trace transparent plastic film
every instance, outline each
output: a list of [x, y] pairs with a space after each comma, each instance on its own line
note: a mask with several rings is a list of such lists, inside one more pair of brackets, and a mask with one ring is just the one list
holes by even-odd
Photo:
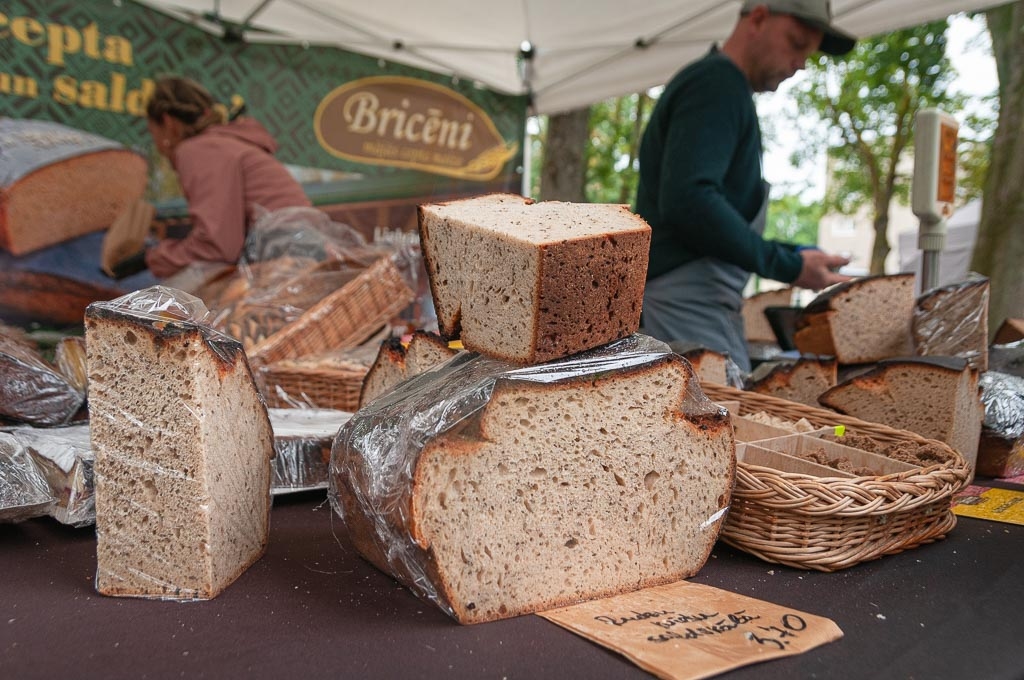
[[34, 343], [27, 336], [0, 324], [0, 374], [4, 375], [0, 383], [0, 416], [16, 421], [43, 426], [52, 426], [66, 423], [78, 412], [85, 399], [84, 391], [76, 387], [60, 371], [45, 360]]
[[87, 526], [95, 523], [94, 464], [88, 424], [54, 428], [35, 428], [27, 426], [12, 428], [6, 432], [22, 445], [42, 474], [55, 498], [55, 502], [47, 513], [61, 523], [77, 527]]
[[1016, 440], [1024, 438], [1024, 378], [992, 371], [987, 371], [979, 380], [982, 402], [984, 406], [984, 427], [986, 431], [1009, 440]]
[[[510, 495], [486, 490], [503, 475], [528, 485], [533, 479], [550, 491], [533, 508], [530, 499], [536, 489], [526, 488], [522, 504], [509, 511], [524, 512], [524, 527], [538, 524], [564, 536], [550, 550], [555, 559], [570, 559], [572, 549], [601, 535], [632, 541], [624, 527], [600, 531], [601, 521], [615, 526], [625, 516], [641, 517], [638, 531], [658, 533], [655, 508], [677, 509], [670, 497], [683, 498], [684, 483], [718, 490], [704, 501], [704, 514], [688, 518], [689, 531], [707, 541], [708, 552], [723, 522], [735, 463], [735, 449], [728, 413], [705, 396], [690, 365], [662, 343], [638, 334], [590, 351], [548, 363], [523, 368], [466, 351], [410, 379], [363, 407], [340, 431], [332, 449], [329, 497], [354, 543], [368, 559], [462, 622], [473, 618], [450, 585], [443, 541], [430, 529], [431, 518], [444, 513], [456, 497], [467, 499], [480, 488], [480, 514], [461, 521], [486, 524], [487, 499]], [[576, 512], [534, 514], [547, 502], [557, 502], [560, 493], [567, 507], [575, 504], [575, 494], [624, 505], [589, 527]], [[452, 461], [481, 461], [482, 468], [436, 472], [434, 462], [445, 458], [451, 450]], [[497, 543], [493, 554], [487, 545], [477, 555], [467, 546], [464, 561], [499, 559], [502, 549]], [[709, 480], [696, 471], [713, 449], [717, 458]], [[627, 547], [616, 554], [634, 554], [638, 565], [655, 549]], [[435, 477], [451, 487], [439, 492], [429, 491]], [[510, 603], [492, 616], [497, 619], [517, 609]], [[636, 581], [622, 588], [636, 588], [647, 575], [642, 567]], [[580, 576], [579, 590], [587, 591], [587, 577]], [[535, 425], [553, 432], [531, 435]], [[468, 610], [487, 607], [474, 599]], [[665, 567], [650, 567], [652, 577]], [[669, 443], [661, 441], [663, 427]]]
[[55, 499], [45, 479], [22, 444], [8, 433], [0, 432], [0, 523], [13, 523], [47, 514]]
[[268, 410], [274, 433], [275, 456], [272, 467], [271, 490], [275, 495], [327, 488], [331, 447], [339, 429], [351, 418], [351, 413], [329, 409], [313, 409], [273, 408]]
[[268, 529], [273, 431], [240, 342], [210, 327], [211, 316], [201, 298], [164, 286], [156, 286], [88, 307], [85, 318], [90, 418], [90, 446], [94, 461], [93, 472], [97, 554], [96, 590], [102, 595], [174, 600], [207, 599], [214, 597], [265, 550]]
[[990, 291], [989, 279], [974, 274], [969, 279], [929, 291], [917, 299], [914, 309], [912, 323], [915, 351], [921, 356], [957, 356], [966, 359], [971, 366], [984, 371], [987, 365], [987, 321]]

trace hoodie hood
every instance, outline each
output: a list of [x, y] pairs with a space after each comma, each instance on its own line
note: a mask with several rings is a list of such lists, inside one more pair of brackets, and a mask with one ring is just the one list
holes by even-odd
[[227, 124], [211, 126], [202, 134], [214, 136], [233, 138], [256, 146], [270, 154], [274, 154], [277, 148], [277, 143], [271, 135], [256, 119], [248, 117], [241, 117]]

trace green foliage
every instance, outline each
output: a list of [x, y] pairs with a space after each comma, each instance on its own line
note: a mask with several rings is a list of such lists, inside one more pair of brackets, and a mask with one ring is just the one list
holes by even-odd
[[803, 245], [815, 245], [817, 241], [819, 222], [823, 215], [823, 208], [820, 202], [805, 204], [797, 194], [788, 194], [770, 202], [764, 236], [768, 239]]
[[913, 145], [914, 116], [921, 108], [938, 107], [948, 111], [960, 111], [965, 98], [948, 90], [956, 74], [946, 55], [946, 19], [860, 41], [851, 53], [844, 58], [821, 57], [808, 63], [807, 76], [794, 91], [799, 111], [804, 114], [816, 113], [829, 125], [822, 141], [828, 146], [831, 178], [826, 194], [826, 208], [849, 214], [866, 202], [887, 210], [892, 197], [909, 200], [910, 173], [899, 165], [903, 152]]
[[640, 93], [603, 101], [591, 106], [590, 123], [591, 137], [586, 152], [586, 195], [588, 201], [604, 203], [632, 203], [635, 197], [639, 166], [637, 159], [640, 136], [648, 121], [653, 105], [652, 98], [645, 93]]

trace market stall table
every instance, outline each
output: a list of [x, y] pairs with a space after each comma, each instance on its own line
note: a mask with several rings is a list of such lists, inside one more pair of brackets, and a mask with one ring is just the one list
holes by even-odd
[[[72, 529], [45, 518], [0, 527], [0, 673], [4, 678], [283, 678], [652, 678], [623, 658], [536, 616], [461, 627], [365, 562], [350, 546], [322, 491], [275, 498], [269, 547], [265, 556], [213, 601], [185, 603], [102, 597], [94, 591], [95, 541], [93, 529]], [[1021, 678], [1024, 674], [1021, 616], [1024, 611], [1024, 527], [962, 517], [948, 539], [832, 574], [802, 571], [766, 563], [720, 544], [695, 581], [831, 618], [846, 632], [842, 639], [799, 656], [750, 666], [725, 675], [729, 678]]]

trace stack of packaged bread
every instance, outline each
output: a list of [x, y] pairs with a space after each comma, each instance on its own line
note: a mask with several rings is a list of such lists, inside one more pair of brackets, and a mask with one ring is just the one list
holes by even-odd
[[[690, 364], [661, 343], [637, 334], [650, 237], [649, 226], [622, 206], [535, 202], [514, 195], [493, 195], [419, 208], [421, 243], [442, 337], [383, 349], [381, 360], [391, 366], [364, 396], [364, 405], [339, 432], [332, 451], [330, 498], [354, 545], [367, 559], [463, 623], [490, 621], [677, 580], [695, 574], [708, 558], [728, 507], [735, 466], [735, 445], [727, 412], [704, 397]], [[449, 351], [445, 341], [457, 338], [467, 351]], [[441, 361], [428, 368], [416, 364], [419, 355]]]

